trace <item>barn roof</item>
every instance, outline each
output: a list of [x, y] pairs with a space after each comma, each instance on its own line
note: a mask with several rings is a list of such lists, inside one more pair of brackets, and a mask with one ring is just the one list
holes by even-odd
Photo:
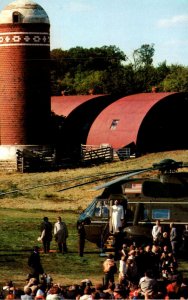
[[79, 149], [81, 144], [86, 144], [86, 140], [88, 135], [89, 130], [95, 119], [100, 113], [100, 112], [114, 101], [118, 100], [117, 96], [108, 95], [102, 94], [104, 95], [96, 95], [60, 96], [55, 97], [53, 96], [51, 100], [51, 109], [56, 115], [65, 117], [63, 124], [61, 135], [62, 142], [63, 146], [63, 151], [70, 153], [71, 151], [75, 152], [74, 148]]
[[90, 129], [87, 139], [87, 144], [91, 145], [110, 144], [114, 148], [121, 148], [126, 146], [132, 143], [136, 144], [138, 132], [141, 125], [145, 117], [153, 106], [157, 103], [172, 95], [177, 93], [141, 93], [127, 96], [120, 99], [116, 101], [104, 109], [98, 116], [93, 123]]
[[67, 117], [71, 112], [77, 108], [82, 104], [92, 99], [100, 97], [105, 95], [76, 95], [72, 96], [52, 96], [51, 99], [51, 110], [56, 114], [60, 116], [63, 116]]

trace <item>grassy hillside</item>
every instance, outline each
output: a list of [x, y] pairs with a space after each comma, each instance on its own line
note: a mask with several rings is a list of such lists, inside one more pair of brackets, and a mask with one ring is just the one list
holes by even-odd
[[[88, 168], [71, 169], [61, 170], [57, 172], [53, 172], [22, 174], [18, 173], [10, 174], [0, 174], [0, 235], [1, 239], [0, 248], [0, 285], [4, 284], [5, 280], [13, 279], [17, 285], [24, 286], [26, 276], [29, 271], [27, 267], [27, 259], [34, 244], [41, 245], [36, 241], [39, 234], [39, 226], [41, 221], [44, 216], [48, 216], [52, 224], [60, 214], [67, 224], [69, 231], [69, 236], [68, 243], [69, 253], [64, 256], [53, 252], [49, 255], [41, 254], [42, 263], [46, 272], [51, 274], [55, 282], [59, 282], [63, 284], [79, 283], [81, 279], [90, 278], [94, 283], [102, 281], [102, 263], [104, 259], [99, 256], [99, 249], [94, 245], [88, 242], [86, 244], [86, 253], [82, 259], [77, 255], [77, 233], [75, 225], [76, 221], [81, 210], [85, 208], [95, 196], [101, 193], [94, 191], [91, 188], [103, 182], [95, 182], [72, 189], [61, 192], [63, 188], [95, 180], [107, 173], [148, 167], [157, 162], [165, 158], [169, 158], [181, 161], [188, 162], [188, 151], [167, 152], [147, 155], [142, 157], [120, 162], [116, 162]], [[54, 241], [52, 243], [52, 249], [56, 249], [56, 245]]]
[[86, 207], [95, 196], [100, 193], [90, 189], [102, 182], [93, 182], [90, 184], [61, 192], [60, 190], [70, 186], [73, 186], [98, 179], [100, 173], [102, 178], [104, 174], [141, 168], [149, 167], [153, 164], [165, 158], [170, 158], [179, 161], [188, 162], [188, 150], [181, 150], [183, 151], [163, 152], [164, 153], [151, 154], [138, 158], [115, 162], [87, 168], [67, 169], [55, 172], [35, 173], [26, 173], [22, 174], [18, 173], [12, 174], [0, 174], [0, 189], [1, 193], [7, 193], [1, 196], [0, 207], [3, 208], [11, 208], [11, 207], [30, 210], [34, 208], [43, 211], [68, 211], [72, 210], [76, 211]]

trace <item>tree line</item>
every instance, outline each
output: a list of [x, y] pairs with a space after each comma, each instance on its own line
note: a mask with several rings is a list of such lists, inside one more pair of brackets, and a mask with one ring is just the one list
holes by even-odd
[[178, 64], [167, 65], [166, 61], [160, 63], [155, 67], [153, 63], [153, 58], [155, 53], [154, 44], [144, 44], [139, 48], [134, 50], [130, 58], [125, 53], [115, 46], [105, 46], [87, 49], [82, 47], [69, 48], [69, 50], [55, 49], [51, 50], [51, 95], [98, 94], [108, 94], [125, 95], [143, 92], [150, 92], [154, 90], [168, 92], [188, 92], [188, 67]]

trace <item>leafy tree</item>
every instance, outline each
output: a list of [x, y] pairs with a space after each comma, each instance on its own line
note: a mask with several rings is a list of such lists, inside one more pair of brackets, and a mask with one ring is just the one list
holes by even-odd
[[171, 67], [167, 66], [166, 61], [165, 61], [161, 63], [155, 68], [155, 79], [153, 85], [153, 86], [157, 87], [158, 92], [159, 91], [163, 91], [164, 90], [163, 85], [163, 81], [170, 72], [170, 68]]
[[[87, 90], [93, 89], [97, 92], [106, 90], [103, 83], [105, 82], [106, 78], [106, 74], [109, 74], [108, 79], [115, 78], [115, 75], [121, 67], [123, 61], [126, 61], [126, 55], [118, 48], [114, 46], [104, 46], [100, 48], [94, 48], [86, 49], [79, 47], [72, 48], [66, 51], [59, 49], [55, 49], [51, 52], [52, 66], [52, 90], [53, 92], [58, 90], [57, 86], [59, 86], [59, 90], [67, 90], [71, 93], [76, 92], [80, 92], [84, 93]], [[99, 84], [99, 77], [101, 82]], [[93, 71], [93, 75], [91, 74]], [[84, 80], [86, 81], [84, 84]]]
[[98, 94], [100, 93], [104, 93], [103, 86], [103, 71], [88, 71], [81, 73], [80, 72], [75, 75], [74, 86], [75, 86], [75, 90], [77, 94], [83, 94], [94, 93]]
[[188, 68], [180, 65], [171, 65], [170, 70], [170, 72], [163, 81], [162, 84], [164, 91], [169, 92], [188, 92]]
[[69, 94], [70, 95], [76, 94], [75, 88], [74, 77], [73, 78], [69, 72], [67, 72], [62, 80], [61, 79], [57, 80], [59, 87], [60, 92], [61, 90], [61, 94], [65, 95]]
[[156, 75], [157, 79], [156, 77], [157, 83], [158, 83], [162, 82], [165, 78], [170, 72], [170, 68], [171, 67], [167, 66], [166, 61], [165, 61], [161, 63], [156, 67]]
[[67, 51], [63, 51], [62, 49], [55, 49], [51, 51], [51, 71], [56, 79], [59, 77], [64, 76], [64, 75], [67, 71]]
[[154, 49], [154, 44], [150, 45], [148, 44], [144, 44], [138, 49], [134, 50], [133, 54], [134, 66], [135, 70], [144, 69], [151, 66], [153, 62], [153, 58], [155, 50]]
[[155, 51], [154, 44], [145, 44], [133, 51], [132, 62], [130, 62], [124, 52], [115, 46], [106, 46], [86, 49], [82, 47], [77, 47], [67, 50], [57, 49], [51, 50], [51, 90], [53, 95], [63, 94], [78, 94], [99, 93], [124, 95], [141, 92], [147, 92], [151, 91], [153, 86], [158, 88], [159, 91], [187, 91], [187, 68], [179, 65], [174, 65], [168, 66], [165, 61], [161, 63], [156, 67], [153, 66], [153, 58]]
[[154, 44], [150, 45], [148, 44], [144, 44], [138, 49], [134, 50], [133, 55], [133, 67], [135, 75], [135, 82], [136, 92], [149, 91], [151, 90], [155, 76], [155, 69], [152, 64], [153, 64], [153, 58], [155, 50], [154, 49]]

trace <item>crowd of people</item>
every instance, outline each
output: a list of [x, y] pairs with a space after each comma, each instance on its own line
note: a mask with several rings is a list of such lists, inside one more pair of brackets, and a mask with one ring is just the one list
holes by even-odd
[[[176, 228], [172, 222], [168, 231], [164, 231], [159, 219], [151, 230], [151, 238], [152, 242], [144, 245], [134, 243], [128, 244], [123, 243], [114, 253], [109, 253], [103, 262], [103, 276], [101, 276], [101, 283], [93, 285], [90, 279], [83, 279], [80, 284], [75, 284], [68, 286], [64, 286], [54, 283], [50, 275], [45, 273], [40, 260], [40, 256], [39, 247], [35, 246], [28, 260], [28, 264], [31, 271], [28, 275], [25, 286], [21, 289], [16, 288], [12, 281], [8, 282], [3, 286], [0, 297], [1, 299], [42, 300], [56, 300], [73, 299], [78, 300], [109, 299], [125, 299], [129, 300], [146, 299], [179, 299], [181, 300], [188, 299], [188, 279], [184, 277], [178, 269], [178, 253], [177, 244], [178, 236]], [[40, 239], [42, 243], [44, 253], [49, 253], [53, 234], [57, 243], [58, 252], [62, 253], [67, 252], [67, 247], [66, 240], [68, 236], [68, 231], [65, 222], [59, 217], [54, 225], [49, 221], [48, 217], [44, 217], [40, 227], [41, 234]], [[84, 222], [78, 224], [79, 255], [83, 257], [84, 251], [85, 235]], [[119, 219], [118, 222], [114, 222], [112, 228], [115, 237], [123, 221], [123, 215], [120, 207], [118, 207], [119, 203], [115, 203], [114, 211]]]
[[81, 280], [80, 284], [75, 284], [68, 286], [64, 286], [54, 283], [50, 275], [45, 273], [40, 262], [40, 256], [38, 247], [34, 247], [34, 251], [29, 259], [32, 267], [33, 257], [35, 262], [37, 262], [37, 273], [29, 274], [23, 289], [17, 289], [11, 281], [5, 284], [2, 290], [0, 298], [5, 299], [38, 300], [58, 300], [73, 299], [78, 300], [109, 299], [124, 299], [128, 300], [145, 299], [179, 299], [181, 300], [188, 299], [188, 279], [183, 277], [181, 272], [178, 269], [178, 259], [172, 252], [172, 248], [168, 245], [160, 246], [156, 241], [145, 246], [140, 246], [123, 244], [119, 253], [120, 259], [114, 259], [114, 255], [110, 253], [103, 261], [103, 275], [100, 283], [93, 285], [90, 279]]
[[[118, 274], [118, 279], [119, 299], [188, 299], [188, 281], [183, 277], [181, 272], [178, 271], [178, 261], [176, 256], [172, 252], [172, 248], [166, 245], [164, 246], [159, 246], [156, 242], [145, 246], [136, 247], [136, 245], [130, 245], [129, 247], [124, 243], [122, 249], [120, 252], [121, 257], [119, 261], [114, 261], [113, 255], [111, 255], [104, 261], [104, 287], [107, 288], [110, 283], [114, 282], [114, 277], [117, 272]], [[114, 286], [117, 290], [117, 285]]]

